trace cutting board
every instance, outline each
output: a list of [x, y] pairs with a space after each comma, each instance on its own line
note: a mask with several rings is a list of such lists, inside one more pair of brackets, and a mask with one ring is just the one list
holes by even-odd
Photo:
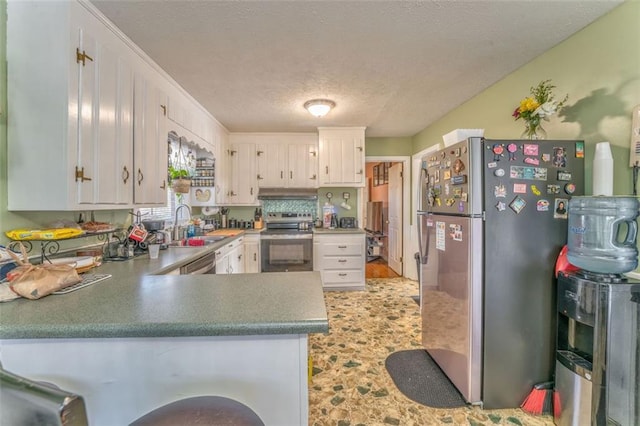
[[244, 232], [244, 229], [237, 228], [229, 228], [225, 229], [220, 229], [206, 233], [208, 234], [205, 235], [210, 236], [220, 235], [225, 236], [234, 236]]

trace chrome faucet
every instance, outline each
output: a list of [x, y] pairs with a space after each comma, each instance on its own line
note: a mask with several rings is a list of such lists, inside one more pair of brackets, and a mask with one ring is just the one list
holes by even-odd
[[185, 204], [182, 204], [178, 205], [175, 211], [175, 216], [173, 228], [173, 240], [176, 241], [181, 239], [180, 236], [180, 230], [178, 224], [178, 215], [181, 208], [186, 208], [189, 213], [189, 220], [191, 220], [191, 216], [192, 214], [191, 210], [189, 206]]

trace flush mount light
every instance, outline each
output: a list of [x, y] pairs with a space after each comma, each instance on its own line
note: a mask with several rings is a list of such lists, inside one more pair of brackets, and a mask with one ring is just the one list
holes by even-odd
[[317, 117], [323, 117], [336, 105], [333, 101], [325, 99], [316, 99], [308, 101], [304, 104], [304, 108], [308, 110], [311, 114]]

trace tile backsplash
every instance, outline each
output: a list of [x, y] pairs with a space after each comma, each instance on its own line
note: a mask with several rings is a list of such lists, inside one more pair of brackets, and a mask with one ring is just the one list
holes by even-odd
[[316, 200], [263, 200], [262, 204], [263, 214], [274, 212], [276, 212], [310, 213], [314, 219], [317, 217], [318, 201]]

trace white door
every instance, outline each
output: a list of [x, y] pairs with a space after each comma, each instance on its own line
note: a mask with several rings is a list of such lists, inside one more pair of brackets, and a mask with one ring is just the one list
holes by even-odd
[[388, 215], [388, 241], [389, 245], [388, 250], [388, 266], [401, 276], [403, 275], [403, 262], [402, 255], [403, 251], [402, 218], [402, 163], [397, 163], [389, 168], [388, 204], [389, 208]]

